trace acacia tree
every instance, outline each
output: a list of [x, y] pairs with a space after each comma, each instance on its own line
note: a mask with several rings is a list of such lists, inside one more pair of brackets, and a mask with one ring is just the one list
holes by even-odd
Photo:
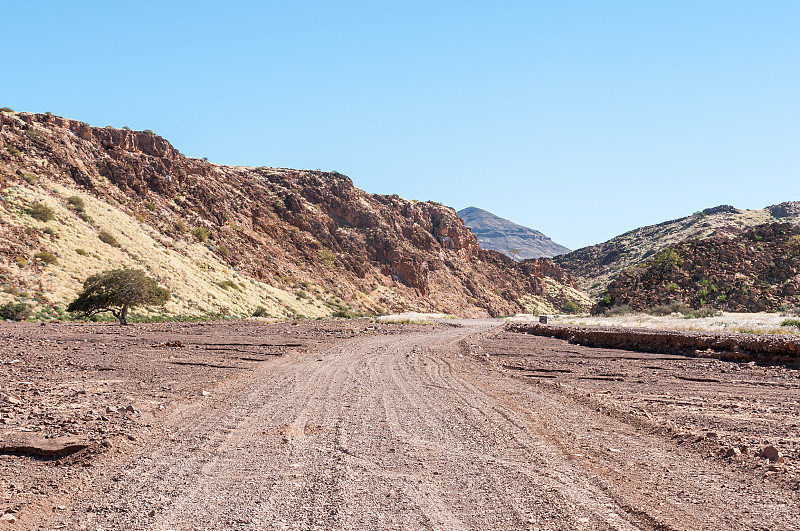
[[77, 298], [69, 304], [67, 311], [74, 313], [82, 317], [88, 317], [105, 312], [111, 312], [119, 321], [123, 325], [127, 324], [127, 317], [129, 309], [138, 306], [145, 306], [162, 305], [170, 299], [170, 293], [166, 288], [160, 287], [155, 279], [146, 276], [144, 271], [124, 268], [105, 271], [88, 277], [83, 285], [83, 292], [79, 294]]

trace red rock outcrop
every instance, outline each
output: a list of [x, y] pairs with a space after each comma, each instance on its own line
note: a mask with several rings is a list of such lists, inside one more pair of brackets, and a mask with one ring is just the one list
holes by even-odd
[[[364, 311], [435, 310], [461, 315], [512, 314], [523, 310], [520, 298], [533, 294], [560, 304], [566, 296], [545, 293], [542, 277], [549, 276], [566, 285], [573, 285], [571, 277], [550, 261], [533, 260], [518, 264], [497, 252], [481, 250], [475, 236], [452, 209], [437, 203], [405, 200], [395, 195], [371, 195], [355, 187], [349, 178], [336, 172], [223, 166], [180, 154], [168, 141], [150, 132], [91, 127], [84, 123], [44, 114], [0, 113], [0, 173], [7, 180], [18, 180], [17, 170], [29, 171], [54, 180], [84, 188], [105, 201], [121, 206], [159, 231], [174, 238], [195, 238], [178, 227], [204, 227], [210, 235], [207, 245], [239, 272], [281, 287], [305, 281], [317, 282]], [[362, 296], [381, 287], [396, 289], [397, 296], [369, 302]], [[20, 153], [13, 156], [7, 146]]]

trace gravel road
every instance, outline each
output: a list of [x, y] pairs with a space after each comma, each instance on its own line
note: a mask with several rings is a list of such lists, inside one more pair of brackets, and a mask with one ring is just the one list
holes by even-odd
[[235, 372], [208, 389], [208, 396], [181, 402], [139, 435], [141, 444], [115, 466], [98, 462], [98, 471], [82, 477], [93, 482], [69, 498], [70, 510], [39, 515], [41, 529], [412, 529], [800, 529], [797, 492], [633, 424], [559, 391], [558, 385], [534, 386], [497, 370], [481, 351], [481, 339], [498, 332], [496, 321], [461, 321], [409, 328], [403, 333], [358, 335], [330, 342], [306, 352], [292, 352], [257, 364], [252, 370]]

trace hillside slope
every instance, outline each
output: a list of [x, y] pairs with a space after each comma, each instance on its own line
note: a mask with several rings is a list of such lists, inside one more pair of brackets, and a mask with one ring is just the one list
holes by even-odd
[[549, 258], [560, 254], [569, 253], [569, 249], [555, 242], [540, 232], [512, 222], [476, 207], [470, 207], [457, 211], [459, 215], [476, 236], [481, 248], [500, 252], [516, 260], [522, 260], [534, 258]]
[[[586, 306], [588, 299], [572, 288], [572, 278], [551, 262], [543, 260], [519, 264], [495, 251], [484, 251], [453, 209], [431, 202], [408, 201], [396, 196], [371, 195], [355, 187], [348, 177], [334, 172], [224, 166], [183, 156], [164, 139], [148, 131], [90, 127], [84, 123], [45, 114], [0, 112], [0, 223], [0, 268], [5, 286], [0, 299], [37, 301], [41, 317], [57, 316], [66, 302], [75, 295], [87, 275], [110, 267], [129, 266], [144, 267], [172, 291], [175, 298], [166, 307], [168, 314], [224, 313], [249, 316], [259, 305], [275, 316], [322, 316], [338, 312], [439, 311], [467, 316], [511, 314], [537, 308], [546, 312], [570, 299]], [[56, 213], [53, 221], [37, 221], [28, 214], [33, 204], [44, 203]], [[47, 266], [32, 255], [43, 250], [57, 256], [58, 263]], [[97, 239], [104, 230], [119, 240], [115, 248]], [[86, 203], [83, 214], [69, 203], [73, 195]]]
[[706, 306], [732, 312], [754, 312], [784, 310], [800, 307], [800, 225], [789, 223], [769, 223], [754, 227], [733, 237], [717, 236], [704, 239], [693, 239], [678, 243], [639, 266], [625, 269], [608, 287], [604, 302], [599, 303], [597, 310], [604, 311], [605, 307], [628, 305], [637, 311], [676, 302], [698, 309]]
[[596, 296], [623, 270], [653, 257], [667, 247], [689, 239], [699, 239], [715, 237], [732, 237], [760, 224], [779, 222], [800, 222], [800, 202], [787, 202], [757, 210], [742, 210], [726, 205], [710, 208], [686, 217], [632, 230], [603, 243], [583, 248], [555, 257], [554, 261], [573, 276], [580, 289]]

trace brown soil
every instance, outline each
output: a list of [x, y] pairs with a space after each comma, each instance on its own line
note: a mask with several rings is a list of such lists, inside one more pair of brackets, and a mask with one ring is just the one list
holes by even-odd
[[[0, 513], [13, 513], [20, 529], [797, 529], [800, 373], [796, 370], [676, 356], [581, 347], [565, 341], [508, 332], [492, 321], [446, 321], [429, 326], [379, 325], [359, 320], [269, 324], [252, 321], [149, 325], [5, 325], [0, 331], [0, 380], [2, 384], [2, 440], [21, 435], [85, 440], [90, 447], [61, 458], [25, 455], [0, 455]], [[778, 463], [754, 455], [769, 444], [784, 455]], [[725, 451], [744, 447], [746, 453], [725, 458]]]

